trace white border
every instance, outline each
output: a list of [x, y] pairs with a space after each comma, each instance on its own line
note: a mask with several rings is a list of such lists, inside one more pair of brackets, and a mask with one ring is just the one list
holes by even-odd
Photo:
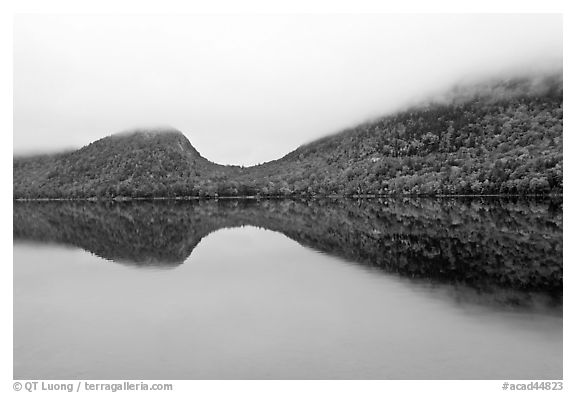
[[[564, 152], [571, 153], [576, 137], [572, 135], [574, 121], [571, 68], [575, 44], [565, 44], [572, 41], [576, 21], [567, 1], [549, 0], [545, 1], [527, 0], [520, 1], [488, 0], [471, 2], [439, 0], [433, 1], [419, 0], [388, 2], [372, 0], [307, 0], [277, 1], [255, 0], [245, 1], [223, 0], [206, 2], [171, 0], [156, 1], [148, 0], [103, 0], [97, 1], [61, 0], [44, 1], [40, 0], [22, 1], [4, 1], [0, 7], [0, 41], [3, 55], [0, 64], [2, 83], [0, 112], [2, 160], [2, 256], [2, 279], [1, 292], [3, 319], [2, 323], [1, 380], [0, 391], [13, 391], [12, 369], [12, 294], [12, 187], [11, 183], [12, 173], [13, 87], [12, 83], [13, 67], [13, 16], [18, 13], [61, 13], [65, 14], [84, 13], [128, 14], [216, 13], [453, 13], [564, 13], [564, 61], [565, 105], [570, 109], [565, 112]], [[345, 392], [356, 390], [371, 392], [397, 391], [480, 392], [502, 391], [502, 381], [232, 381], [162, 381], [173, 383], [177, 392], [200, 391], [204, 392], [237, 391], [271, 392], [318, 391]], [[564, 332], [574, 332], [572, 307], [573, 292], [571, 288], [573, 250], [570, 246], [573, 233], [574, 209], [570, 203], [564, 206], [564, 262], [565, 294]], [[569, 392], [572, 376], [568, 371], [574, 369], [572, 335], [568, 334], [564, 338], [564, 390]], [[574, 161], [568, 153], [564, 163], [564, 189], [566, 201], [573, 192], [573, 183], [571, 177], [574, 167]]]

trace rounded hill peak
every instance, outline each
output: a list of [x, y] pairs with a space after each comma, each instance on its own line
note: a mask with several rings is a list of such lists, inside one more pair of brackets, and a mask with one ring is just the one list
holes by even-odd
[[179, 130], [173, 127], [169, 126], [163, 126], [159, 127], [141, 127], [129, 129], [119, 132], [112, 134], [111, 137], [121, 137], [140, 136], [151, 137], [165, 135], [179, 135], [185, 137], [183, 133]]

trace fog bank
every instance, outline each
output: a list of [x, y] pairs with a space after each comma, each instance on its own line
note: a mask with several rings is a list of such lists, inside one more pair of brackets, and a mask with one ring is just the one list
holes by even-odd
[[431, 15], [343, 15], [131, 16], [19, 15], [15, 21], [14, 66], [14, 153], [48, 152], [80, 147], [110, 134], [135, 127], [171, 126], [182, 131], [205, 157], [218, 163], [250, 165], [278, 158], [304, 143], [445, 92], [455, 85], [503, 76], [546, 73], [562, 68], [562, 15]]

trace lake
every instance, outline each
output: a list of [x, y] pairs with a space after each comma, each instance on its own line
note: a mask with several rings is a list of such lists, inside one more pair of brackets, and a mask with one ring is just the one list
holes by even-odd
[[220, 200], [101, 202], [14, 202], [14, 379], [558, 379], [562, 379], [562, 200], [526, 200], [487, 198], [397, 198], [366, 200]]

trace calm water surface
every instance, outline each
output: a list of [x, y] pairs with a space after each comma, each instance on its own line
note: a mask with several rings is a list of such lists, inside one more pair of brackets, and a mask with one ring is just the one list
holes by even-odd
[[349, 203], [270, 201], [247, 203], [206, 202], [106, 204], [72, 203], [46, 204], [14, 203], [14, 379], [562, 379], [562, 206], [541, 202], [400, 201]]

